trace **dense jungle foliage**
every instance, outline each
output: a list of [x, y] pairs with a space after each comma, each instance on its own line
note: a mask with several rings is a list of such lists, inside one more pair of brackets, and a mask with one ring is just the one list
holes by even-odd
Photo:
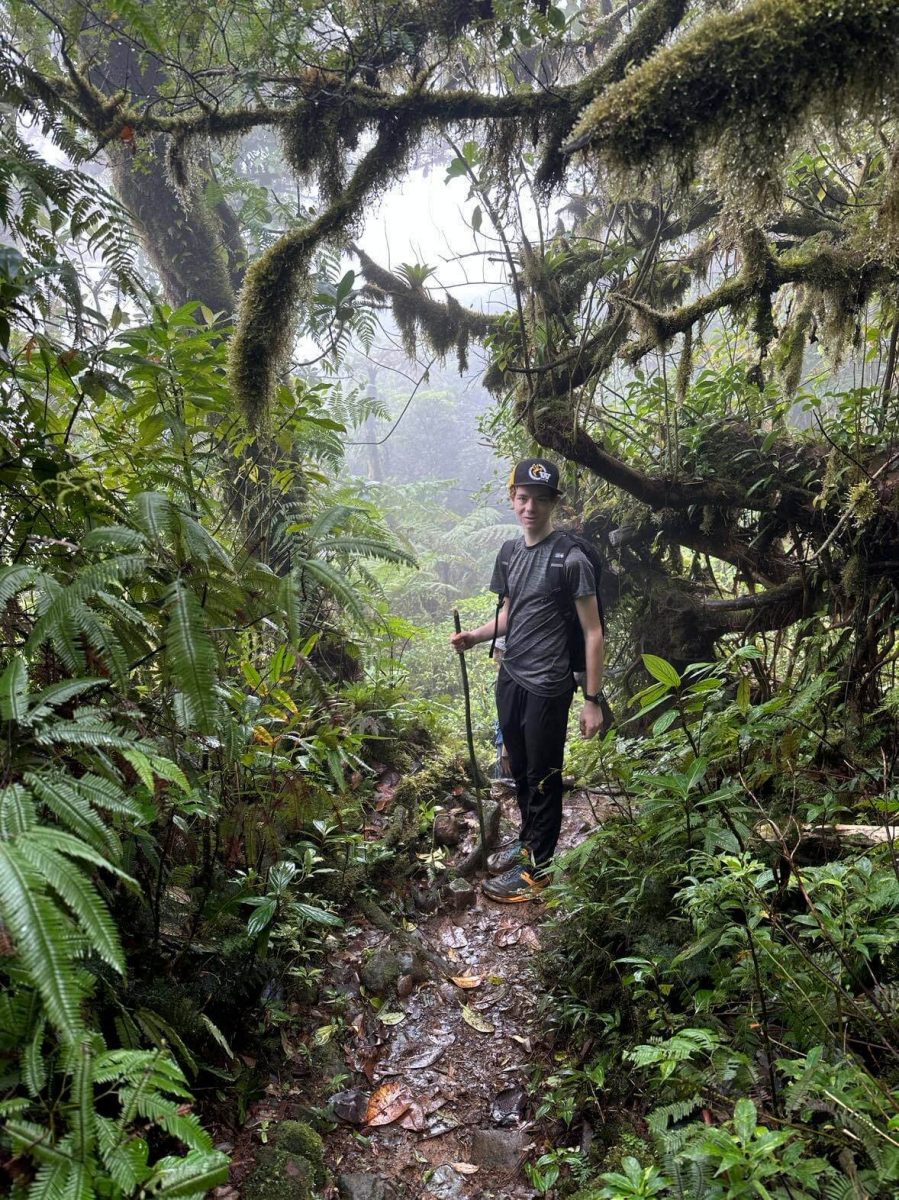
[[[8, 0], [0, 12], [0, 734], [0, 1187], [28, 1200], [201, 1196], [228, 1176], [209, 1129], [240, 1122], [271, 1066], [303, 1025], [344, 922], [379, 901], [400, 923], [421, 859], [462, 726], [456, 667], [446, 649], [449, 608], [486, 620], [488, 569], [511, 521], [496, 482], [513, 459], [540, 447], [565, 463], [565, 518], [597, 541], [608, 564], [609, 684], [619, 723], [597, 743], [570, 742], [571, 771], [613, 799], [613, 815], [563, 859], [548, 898], [549, 939], [540, 961], [553, 1053], [534, 1065], [534, 1105], [554, 1145], [527, 1165], [536, 1192], [594, 1200], [887, 1200], [899, 1191], [899, 873], [896, 858], [899, 564], [899, 4], [892, 0], [389, 0], [210, 5], [154, 0]], [[383, 264], [365, 240], [366, 216], [427, 175], [465, 212], [456, 258]], [[377, 838], [365, 830], [376, 770], [391, 764], [410, 776]], [[492, 667], [472, 661], [478, 745], [492, 755]], [[321, 1143], [297, 1127], [308, 1172], [291, 1195], [322, 1190]], [[455, 366], [484, 384], [456, 389]]]

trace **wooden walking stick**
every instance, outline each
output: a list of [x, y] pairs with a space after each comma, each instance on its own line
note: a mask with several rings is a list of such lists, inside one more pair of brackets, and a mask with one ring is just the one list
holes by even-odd
[[[480, 783], [481, 774], [475, 755], [471, 713], [470, 689], [464, 652], [458, 654], [461, 671], [465, 708], [466, 732], [478, 815], [480, 839], [480, 858], [482, 867], [486, 864], [487, 840], [484, 809]], [[461, 633], [461, 624], [458, 610], [453, 610], [455, 633]]]

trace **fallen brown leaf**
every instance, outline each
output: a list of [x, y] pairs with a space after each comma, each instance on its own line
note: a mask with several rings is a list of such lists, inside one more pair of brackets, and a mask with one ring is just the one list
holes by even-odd
[[401, 1127], [407, 1129], [415, 1131], [421, 1131], [425, 1125], [425, 1114], [421, 1106], [413, 1101], [409, 1106], [408, 1110], [399, 1123]]
[[464, 1021], [471, 1027], [477, 1031], [486, 1034], [491, 1034], [495, 1032], [494, 1026], [489, 1023], [480, 1013], [466, 1005], [461, 1005], [461, 1013]]
[[522, 934], [522, 927], [517, 925], [510, 925], [504, 926], [500, 925], [497, 929], [493, 939], [495, 945], [502, 948], [509, 947], [516, 944], [520, 941]]
[[484, 979], [481, 973], [476, 975], [463, 975], [450, 977], [451, 981], [459, 987], [463, 989], [473, 989], [479, 987]]
[[450, 1164], [453, 1170], [460, 1174], [467, 1175], [472, 1175], [478, 1172], [480, 1168], [478, 1165], [467, 1162], [454, 1162]]
[[394, 1081], [386, 1084], [376, 1090], [369, 1099], [365, 1121], [366, 1125], [377, 1126], [390, 1124], [397, 1120], [409, 1109], [413, 1100], [402, 1083]]

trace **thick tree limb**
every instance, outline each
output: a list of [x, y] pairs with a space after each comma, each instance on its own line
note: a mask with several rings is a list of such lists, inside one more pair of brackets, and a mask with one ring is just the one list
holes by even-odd
[[598, 95], [580, 119], [563, 151], [567, 154], [589, 147], [626, 168], [645, 164], [661, 153], [683, 156], [754, 118], [761, 123], [769, 149], [772, 136], [794, 124], [824, 95], [832, 96], [836, 86], [847, 94], [853, 86], [871, 89], [872, 81], [895, 76], [899, 59], [899, 7], [890, 0], [757, 0], [736, 11], [708, 16], [668, 49], [661, 50], [629, 76]]

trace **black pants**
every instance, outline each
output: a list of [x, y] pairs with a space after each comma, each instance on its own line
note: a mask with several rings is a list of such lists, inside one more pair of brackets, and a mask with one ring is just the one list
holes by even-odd
[[504, 741], [515, 783], [521, 818], [520, 841], [529, 848], [538, 867], [543, 867], [551, 860], [560, 832], [562, 816], [562, 766], [569, 711], [573, 695], [573, 688], [558, 696], [546, 697], [534, 694], [517, 684], [506, 671], [501, 670], [497, 682], [497, 708]]

